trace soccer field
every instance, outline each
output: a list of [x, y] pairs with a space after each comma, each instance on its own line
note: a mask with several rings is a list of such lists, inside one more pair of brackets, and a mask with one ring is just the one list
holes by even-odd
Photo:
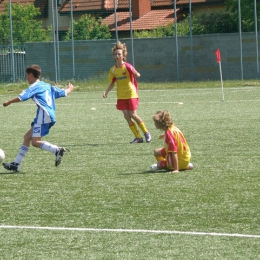
[[[0, 259], [86, 259], [137, 260], [160, 259], [196, 259], [200, 260], [219, 259], [260, 259], [260, 193], [259, 140], [260, 118], [260, 87], [235, 87], [225, 89], [225, 101], [222, 103], [221, 88], [149, 90], [139, 90], [140, 100], [138, 113], [146, 124], [153, 138], [151, 143], [129, 145], [133, 137], [121, 113], [115, 109], [116, 93], [112, 91], [107, 99], [102, 99], [102, 91], [74, 92], [66, 98], [57, 100], [57, 122], [46, 138], [49, 142], [69, 148], [70, 152], [65, 154], [60, 167], [54, 167], [54, 155], [32, 147], [24, 160], [19, 173], [11, 173], [0, 167]], [[152, 116], [156, 111], [166, 109], [170, 112], [174, 121], [184, 134], [191, 149], [194, 170], [174, 174], [162, 172], [154, 173], [149, 172], [149, 166], [154, 163], [153, 150], [162, 146], [162, 140], [157, 139], [161, 132], [153, 126]], [[32, 101], [0, 108], [1, 130], [0, 148], [4, 149], [6, 156], [5, 162], [11, 162], [15, 157], [37, 109]], [[5, 95], [0, 97], [1, 104], [14, 95]]]

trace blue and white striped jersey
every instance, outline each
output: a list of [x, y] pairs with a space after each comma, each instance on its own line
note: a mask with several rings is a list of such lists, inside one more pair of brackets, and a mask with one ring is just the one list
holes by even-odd
[[36, 124], [43, 124], [52, 123], [56, 122], [55, 109], [56, 111], [55, 100], [56, 99], [61, 97], [65, 97], [67, 94], [65, 90], [51, 85], [45, 82], [41, 81], [36, 81], [35, 83], [31, 85], [18, 96], [21, 101], [25, 101], [31, 98], [36, 104], [38, 108], [37, 107], [36, 117], [34, 120], [35, 125]]

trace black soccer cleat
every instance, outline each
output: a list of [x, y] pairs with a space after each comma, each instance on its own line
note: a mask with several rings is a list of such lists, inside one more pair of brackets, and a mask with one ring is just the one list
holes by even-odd
[[10, 171], [17, 172], [19, 172], [19, 166], [21, 166], [17, 163], [14, 162], [10, 163], [4, 163], [2, 164], [4, 168]]
[[58, 166], [61, 162], [62, 158], [64, 154], [64, 152], [69, 151], [69, 150], [63, 147], [59, 147], [55, 154], [56, 157], [55, 162], [55, 166]]
[[143, 138], [137, 138], [137, 137], [131, 142], [129, 143], [133, 144], [138, 143], [143, 143]]

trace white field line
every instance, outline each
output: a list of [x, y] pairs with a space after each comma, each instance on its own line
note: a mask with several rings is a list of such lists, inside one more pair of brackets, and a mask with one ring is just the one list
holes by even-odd
[[[259, 103], [260, 102], [259, 98], [258, 100], [238, 100], [230, 101], [230, 100], [222, 102], [221, 100], [210, 101], [210, 100], [203, 102], [206, 103], [243, 103], [241, 102], [251, 103], [255, 102]], [[157, 103], [164, 104], [175, 104], [180, 105], [185, 104], [185, 101], [167, 101], [163, 102], [153, 101], [149, 101], [147, 102], [143, 101], [142, 104], [159, 104]], [[101, 104], [110, 105], [115, 105], [116, 101], [114, 102], [103, 103]], [[200, 101], [194, 101], [193, 99], [192, 103], [204, 103]], [[189, 101], [186, 103], [190, 103], [190, 101]], [[72, 105], [70, 104], [69, 104], [67, 105]], [[60, 104], [59, 105], [60, 107]]]
[[87, 228], [78, 228], [56, 227], [51, 227], [29, 226], [16, 226], [6, 225], [2, 225], [1, 224], [0, 229], [24, 229], [45, 230], [50, 230], [71, 231], [75, 231], [96, 232], [104, 232], [125, 233], [142, 233], [163, 234], [172, 234], [183, 235], [204, 236], [211, 236], [230, 237], [234, 237], [255, 238], [260, 238], [260, 235], [245, 234], [231, 233], [224, 233], [206, 232], [202, 232], [182, 231], [160, 230], [153, 230], [131, 229], [109, 229]]
[[[159, 101], [161, 102], [155, 101], [149, 101], [147, 102], [143, 101], [140, 103], [145, 104], [159, 104], [157, 103], [164, 104], [174, 104], [181, 105], [186, 103], [182, 101]], [[255, 99], [257, 100], [232, 100], [224, 101], [224, 103], [238, 103], [245, 102], [250, 103], [255, 102], [259, 103], [260, 101], [259, 99]], [[205, 101], [205, 103], [222, 103], [222, 101], [221, 100], [217, 100], [213, 101], [207, 100], [209, 101]], [[101, 104], [103, 105], [114, 105], [116, 104], [116, 100], [113, 102], [105, 102]], [[73, 103], [64, 103], [62, 104], [58, 104], [58, 106], [73, 106]], [[23, 106], [35, 106], [35, 104], [23, 104]], [[98, 105], [96, 104], [87, 104], [83, 102], [82, 103], [83, 104], [87, 105], [85, 106], [90, 105], [88, 106]], [[203, 103], [200, 101], [194, 101], [193, 99], [192, 103]], [[88, 101], [92, 101], [92, 102], [97, 100], [98, 102], [98, 99], [91, 99]], [[77, 102], [77, 104], [82, 104], [80, 103], [82, 102]], [[188, 102], [190, 102], [189, 100]], [[99, 105], [99, 102], [98, 104]]]

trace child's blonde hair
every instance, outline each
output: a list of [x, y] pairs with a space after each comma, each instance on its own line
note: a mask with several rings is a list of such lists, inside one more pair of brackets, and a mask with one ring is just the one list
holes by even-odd
[[158, 111], [154, 114], [153, 119], [155, 126], [159, 129], [165, 130], [174, 125], [174, 123], [171, 118], [170, 113], [166, 110], [162, 111]]
[[114, 56], [114, 52], [119, 49], [121, 49], [123, 53], [123, 60], [126, 61], [126, 57], [128, 53], [127, 52], [127, 48], [125, 43], [121, 43], [119, 40], [116, 45], [112, 48], [112, 53]]

